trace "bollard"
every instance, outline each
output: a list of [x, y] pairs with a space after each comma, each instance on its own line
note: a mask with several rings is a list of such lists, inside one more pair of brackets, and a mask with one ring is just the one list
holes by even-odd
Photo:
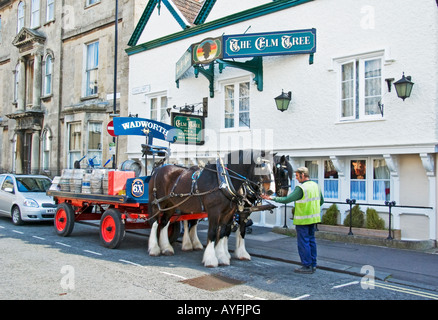
[[396, 204], [396, 202], [394, 201], [385, 201], [385, 205], [389, 207], [389, 233], [387, 239], [388, 240], [393, 240], [393, 238], [391, 232], [391, 208], [395, 206]]
[[356, 203], [356, 199], [346, 199], [346, 203], [350, 205], [350, 219], [349, 224], [350, 226], [348, 235], [353, 235], [352, 228], [352, 205]]
[[287, 204], [284, 204], [284, 224], [283, 228], [287, 229], [288, 228], [287, 225], [287, 219], [286, 221], [287, 217]]

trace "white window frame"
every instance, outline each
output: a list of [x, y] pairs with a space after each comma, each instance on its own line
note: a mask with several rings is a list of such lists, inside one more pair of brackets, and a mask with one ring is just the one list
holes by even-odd
[[[329, 158], [323, 157], [321, 158], [305, 158], [303, 162], [304, 166], [308, 166], [309, 164], [305, 162], [312, 162], [316, 164], [318, 168], [317, 171], [317, 177], [310, 177], [310, 179], [318, 184], [324, 197], [324, 199], [332, 201], [339, 201], [342, 195], [341, 184], [342, 186], [341, 180], [339, 177], [339, 171], [338, 174], [338, 178], [331, 179], [329, 178], [326, 179], [324, 174], [325, 166], [325, 161], [333, 161]], [[325, 188], [325, 180], [337, 181], [337, 197], [332, 197], [327, 194]], [[313, 173], [309, 172], [311, 174]]]
[[[383, 158], [378, 158], [376, 157], [371, 159], [372, 163], [372, 169], [371, 167], [372, 173], [372, 189], [371, 187], [373, 201], [390, 201], [392, 196], [393, 190], [391, 175], [390, 170], [389, 173], [389, 177], [384, 179], [382, 178], [376, 178], [374, 175], [374, 162], [377, 161], [383, 161], [386, 165], [387, 169], [389, 170], [388, 164], [387, 164], [385, 159]], [[384, 197], [384, 199], [375, 199], [375, 182], [384, 182], [386, 187], [386, 183], [389, 183], [389, 198], [386, 198], [386, 193]]]
[[[385, 60], [384, 53], [380, 52], [379, 53], [369, 54], [337, 60], [339, 73], [338, 87], [339, 89], [339, 122], [350, 121], [365, 121], [382, 119], [382, 116], [378, 109], [378, 101], [383, 98], [385, 85], [384, 84], [384, 70]], [[381, 73], [380, 76], [380, 94], [375, 95], [376, 101], [376, 113], [372, 114], [366, 114], [365, 107], [366, 109], [365, 100], [365, 85], [366, 81], [365, 76], [365, 62], [374, 60], [380, 60]], [[352, 90], [353, 108], [353, 114], [350, 116], [343, 116], [342, 114], [343, 110], [342, 105], [344, 99], [343, 92], [343, 83], [345, 83], [342, 78], [342, 69], [344, 65], [350, 64], [351, 62], [353, 65], [353, 86]]]
[[[222, 98], [222, 111], [221, 118], [222, 116], [221, 126], [222, 130], [228, 131], [243, 130], [250, 130], [251, 126], [251, 99], [252, 85], [250, 77], [239, 77], [241, 78], [229, 79], [221, 82]], [[242, 126], [240, 126], [240, 99], [243, 99], [240, 96], [240, 85], [244, 83], [248, 83], [249, 96], [243, 98], [248, 98], [249, 105], [248, 107], [249, 119], [249, 123]], [[233, 113], [234, 117], [234, 125], [231, 127], [226, 127], [225, 115], [226, 113], [226, 99], [227, 101], [226, 92], [226, 86], [234, 86], [234, 109]]]
[[[102, 152], [103, 146], [103, 123], [99, 121], [89, 121], [87, 125], [87, 159], [97, 157], [93, 160], [95, 165], [96, 166], [103, 166], [103, 156]], [[90, 148], [90, 136], [91, 128], [99, 126], [100, 124], [100, 141], [98, 145], [98, 148], [94, 149]]]
[[151, 94], [147, 94], [146, 96], [148, 104], [150, 107], [149, 113], [151, 121], [153, 120], [169, 124], [171, 119], [167, 115], [167, 111], [169, 100], [168, 95], [167, 97], [167, 92], [163, 91], [164, 92], [158, 92]]
[[[69, 122], [68, 125], [67, 145], [68, 161], [67, 168], [72, 169], [74, 168], [74, 163], [76, 160], [80, 160], [82, 152], [82, 144], [83, 146], [82, 139], [83, 139], [82, 134], [83, 129], [82, 127], [82, 123], [79, 121]], [[79, 131], [74, 131], [79, 133], [80, 137], [79, 142], [79, 149], [70, 149], [71, 139], [71, 134], [72, 126], [77, 126], [78, 124]]]
[[[369, 185], [370, 177], [369, 172], [370, 170], [369, 165], [370, 167], [370, 162], [369, 157], [353, 157], [349, 159], [348, 158], [347, 166], [349, 174], [348, 175], [349, 194], [349, 198], [357, 200], [357, 202], [366, 202], [369, 198], [369, 192], [370, 188]], [[351, 178], [351, 174], [352, 170], [351, 169], [352, 161], [355, 161], [353, 160], [361, 161], [365, 161], [365, 179], [353, 179]], [[357, 183], [363, 182], [365, 186], [365, 191], [364, 193], [365, 199], [357, 199], [359, 198], [352, 195], [352, 190], [351, 186], [352, 182], [359, 182]]]
[[[83, 76], [84, 74], [83, 81], [83, 97], [93, 97], [98, 95], [99, 91], [98, 86], [99, 88], [99, 61], [100, 45], [98, 40], [84, 44], [84, 71]], [[91, 47], [97, 45], [97, 65], [94, 60], [90, 66], [89, 64], [89, 56]], [[92, 72], [96, 72], [96, 85], [94, 89], [91, 89], [90, 85], [91, 75]]]
[[51, 132], [47, 129], [43, 131], [43, 132], [41, 144], [42, 148], [42, 169], [45, 171], [49, 171], [50, 169], [51, 149]]
[[[323, 181], [322, 186], [324, 198], [325, 199], [335, 200], [339, 200], [339, 199], [341, 195], [341, 185], [339, 175], [339, 173], [334, 165], [332, 160], [330, 159], [323, 159], [321, 160], [322, 170], [322, 177]], [[331, 177], [325, 178], [325, 162], [331, 162], [337, 173], [338, 177], [339, 178]], [[334, 197], [329, 194], [325, 187], [326, 184], [325, 181], [336, 182], [337, 186], [337, 197]]]
[[[44, 85], [43, 91], [43, 95], [44, 97], [52, 95], [53, 91], [53, 62], [54, 60], [52, 55], [51, 54], [47, 54], [45, 59], [44, 68], [44, 81], [43, 85]], [[48, 70], [49, 66], [51, 68]]]
[[41, 2], [40, 0], [31, 0], [31, 28], [36, 28], [40, 27], [41, 23], [40, 20]]
[[17, 34], [18, 34], [25, 24], [25, 5], [23, 1], [20, 1], [17, 7]]
[[86, 7], [88, 7], [94, 5], [101, 2], [99, 1], [101, 0], [86, 0]]
[[18, 101], [18, 96], [20, 77], [20, 63], [18, 63], [14, 71], [14, 95], [13, 99], [14, 103], [17, 103]]
[[46, 11], [46, 22], [54, 21], [55, 19], [55, 0], [47, 0]]
[[[350, 157], [347, 163], [347, 167], [349, 171], [348, 178], [349, 194], [348, 192], [350, 198], [354, 198], [351, 193], [351, 173], [350, 171], [351, 161], [356, 160], [362, 160], [366, 161], [366, 175], [365, 184], [366, 188], [365, 193], [365, 199], [355, 199], [359, 202], [363, 202], [379, 204], [383, 204], [386, 199], [374, 199], [374, 181], [385, 181], [389, 182], [389, 199], [393, 199], [394, 195], [394, 188], [393, 181], [390, 175], [388, 179], [374, 179], [374, 160], [381, 160], [386, 161], [383, 157], [373, 156], [369, 156], [367, 157]], [[352, 181], [358, 181], [357, 179]]]

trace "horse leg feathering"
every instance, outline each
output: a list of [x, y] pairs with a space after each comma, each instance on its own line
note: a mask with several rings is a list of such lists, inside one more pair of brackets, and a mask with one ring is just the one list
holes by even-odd
[[198, 237], [197, 232], [198, 221], [192, 221], [189, 225], [190, 230], [189, 232], [190, 238], [193, 248], [193, 250], [200, 250], [204, 249], [204, 248], [201, 242]]
[[[240, 230], [237, 230], [236, 235], [236, 242], [235, 257], [240, 260], [250, 261], [251, 260], [251, 256], [249, 254], [246, 250], [245, 245], [245, 241], [241, 234]], [[242, 228], [240, 225], [239, 229]], [[243, 227], [246, 228], [246, 226]]]
[[184, 230], [182, 242], [182, 251], [192, 251], [193, 249], [193, 245], [191, 239], [190, 241], [189, 228], [189, 224], [187, 220], [186, 219], [183, 223], [184, 227]]
[[158, 244], [157, 233], [158, 227], [158, 223], [159, 222], [155, 221], [152, 226], [150, 233], [148, 247], [148, 251], [150, 256], [158, 256], [161, 254], [161, 250]]
[[159, 246], [161, 249], [161, 253], [168, 256], [173, 255], [174, 255], [174, 250], [169, 241], [168, 232], [169, 224], [170, 226], [170, 220], [163, 229], [160, 231], [159, 240]]
[[209, 240], [206, 248], [204, 252], [202, 263], [203, 263], [205, 267], [214, 268], [218, 266], [218, 260], [216, 256], [215, 249], [215, 244], [214, 242]]

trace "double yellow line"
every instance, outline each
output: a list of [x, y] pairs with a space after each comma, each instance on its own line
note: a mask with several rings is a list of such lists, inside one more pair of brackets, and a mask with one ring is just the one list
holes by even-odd
[[392, 285], [385, 283], [374, 281], [374, 286], [385, 289], [404, 293], [436, 300], [438, 300], [438, 294], [435, 294], [428, 292], [418, 290], [410, 289], [403, 287]]

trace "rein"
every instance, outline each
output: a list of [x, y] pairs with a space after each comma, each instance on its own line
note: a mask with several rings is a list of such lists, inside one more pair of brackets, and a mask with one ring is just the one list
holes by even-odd
[[[207, 191], [200, 193], [197, 189], [196, 185], [196, 191], [193, 190], [195, 186], [197, 181], [202, 173], [202, 170], [208, 170], [209, 171], [219, 173], [217, 169], [216, 170], [209, 168], [204, 167], [203, 169], [195, 171], [192, 176], [192, 190], [188, 193], [182, 193], [178, 194], [173, 192], [176, 188], [184, 172], [180, 174], [173, 187], [171, 192], [167, 195], [163, 197], [158, 199], [156, 194], [157, 190], [156, 185], [156, 179], [154, 179], [154, 186], [153, 190], [155, 198], [150, 204], [157, 205], [159, 210], [151, 219], [155, 217], [159, 212], [163, 212], [167, 211], [172, 210], [180, 206], [189, 200], [193, 197], [199, 197], [207, 195], [215, 192], [221, 189], [221, 184], [219, 180], [219, 186]], [[255, 193], [257, 198], [260, 199], [259, 192], [256, 192], [250, 185], [258, 186], [257, 183], [250, 180], [244, 176], [224, 166], [223, 167], [224, 169], [232, 173], [234, 175], [228, 175], [231, 179], [235, 179], [244, 182], [251, 191], [251, 192]], [[169, 208], [161, 208], [160, 203], [166, 200], [177, 197], [185, 199]], [[241, 204], [245, 197], [246, 196], [242, 196], [241, 199], [233, 200], [239, 205]], [[190, 168], [183, 167], [187, 170]], [[201, 172], [198, 175], [197, 172]], [[154, 174], [157, 172], [155, 170]]]

